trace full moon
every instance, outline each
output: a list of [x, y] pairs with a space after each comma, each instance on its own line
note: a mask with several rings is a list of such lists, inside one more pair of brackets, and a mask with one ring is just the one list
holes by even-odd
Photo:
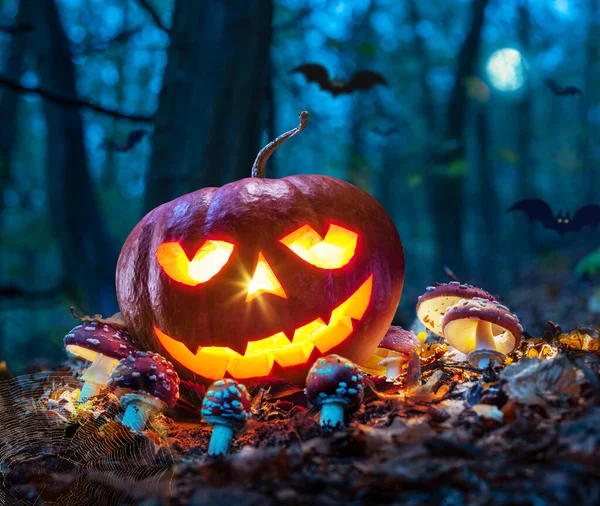
[[520, 52], [512, 48], [505, 48], [496, 51], [490, 56], [487, 62], [486, 69], [490, 82], [497, 90], [508, 92], [515, 91], [522, 87], [525, 79], [526, 63]]

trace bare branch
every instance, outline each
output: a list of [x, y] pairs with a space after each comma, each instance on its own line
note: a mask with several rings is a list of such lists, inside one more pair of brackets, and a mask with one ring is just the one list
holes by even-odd
[[140, 6], [149, 13], [153, 20], [156, 25], [168, 35], [170, 35], [170, 29], [164, 25], [159, 15], [156, 11], [154, 7], [152, 6], [148, 0], [137, 0]]
[[0, 85], [8, 88], [20, 93], [31, 93], [36, 94], [45, 99], [60, 105], [77, 109], [86, 108], [102, 114], [110, 116], [116, 119], [122, 119], [139, 122], [148, 123], [153, 123], [154, 116], [138, 115], [130, 115], [122, 113], [117, 110], [107, 108], [81, 100], [81, 98], [64, 96], [58, 93], [48, 90], [40, 88], [29, 88], [24, 86], [18, 82], [5, 76], [0, 75]]
[[14, 299], [37, 300], [51, 300], [61, 296], [64, 289], [62, 284], [52, 288], [38, 291], [31, 291], [23, 289], [15, 285], [10, 285], [0, 286], [0, 299]]
[[29, 32], [33, 30], [33, 25], [28, 23], [23, 23], [25, 24], [21, 24], [10, 26], [0, 26], [0, 32], [12, 35]]
[[112, 38], [97, 42], [87, 47], [85, 47], [74, 53], [77, 55], [88, 56], [93, 54], [105, 52], [112, 46], [128, 43], [132, 37], [141, 31], [140, 27], [130, 29], [124, 29], [118, 34]]

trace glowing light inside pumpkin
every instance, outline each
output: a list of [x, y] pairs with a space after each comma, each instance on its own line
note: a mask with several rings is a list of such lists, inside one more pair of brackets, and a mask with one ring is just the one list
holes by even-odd
[[305, 225], [279, 241], [288, 247], [301, 258], [314, 266], [325, 269], [335, 269], [340, 268], [348, 264], [354, 255], [357, 243], [357, 234], [337, 225], [331, 225], [323, 239], [310, 225]]
[[269, 293], [280, 297], [287, 298], [286, 294], [271, 268], [264, 257], [262, 253], [259, 253], [258, 262], [253, 276], [250, 282], [246, 299], [246, 302], [250, 301], [264, 293]]
[[217, 274], [227, 262], [234, 249], [234, 245], [224, 241], [209, 240], [205, 242], [190, 261], [178, 242], [164, 243], [159, 246], [156, 253], [158, 262], [169, 277], [179, 282], [189, 286], [196, 286], [207, 281]]
[[154, 331], [161, 344], [172, 357], [183, 366], [203, 377], [214, 380], [222, 378], [227, 374], [239, 379], [262, 376], [268, 376], [275, 362], [284, 368], [305, 363], [315, 347], [322, 353], [325, 353], [344, 341], [353, 331], [352, 319], [361, 320], [368, 306], [373, 288], [373, 275], [371, 275], [349, 298], [334, 309], [328, 324], [319, 318], [295, 330], [291, 343], [285, 334], [281, 332], [260, 340], [248, 342], [246, 352], [242, 355], [226, 347], [199, 347], [195, 355], [184, 344], [168, 336], [155, 326]]

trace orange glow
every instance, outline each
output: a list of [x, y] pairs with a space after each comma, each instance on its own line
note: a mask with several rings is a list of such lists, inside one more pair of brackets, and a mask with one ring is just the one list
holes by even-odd
[[205, 242], [190, 261], [178, 242], [164, 243], [159, 246], [156, 253], [158, 262], [168, 276], [178, 282], [191, 286], [196, 286], [207, 281], [217, 274], [227, 262], [234, 249], [234, 245], [223, 241], [218, 241], [210, 240]]
[[354, 255], [357, 243], [357, 234], [337, 225], [331, 225], [323, 239], [310, 225], [305, 225], [283, 238], [280, 242], [288, 247], [301, 258], [314, 266], [325, 269], [335, 269], [340, 268], [348, 264]]
[[263, 293], [270, 293], [280, 297], [287, 298], [286, 294], [271, 268], [264, 257], [262, 253], [259, 253], [258, 262], [253, 276], [249, 284], [246, 302], [250, 301], [257, 297]]
[[370, 302], [373, 284], [372, 274], [349, 298], [333, 310], [328, 325], [320, 317], [295, 330], [292, 342], [281, 332], [260, 340], [248, 342], [245, 354], [242, 355], [226, 347], [199, 347], [195, 355], [184, 344], [166, 335], [156, 327], [154, 327], [155, 334], [166, 351], [181, 365], [203, 377], [213, 380], [224, 378], [225, 372], [236, 379], [265, 376], [269, 374], [275, 362], [284, 368], [305, 363], [315, 347], [323, 354], [344, 341], [353, 331], [353, 320], [361, 320]]

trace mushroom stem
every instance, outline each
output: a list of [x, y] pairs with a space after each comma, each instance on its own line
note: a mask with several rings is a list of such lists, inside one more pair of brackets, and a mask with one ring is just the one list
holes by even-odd
[[411, 390], [417, 387], [421, 384], [421, 371], [420, 358], [416, 351], [412, 350], [408, 357], [407, 368], [407, 375], [405, 384], [407, 389]]
[[209, 445], [208, 455], [212, 456], [223, 455], [227, 454], [230, 442], [233, 436], [234, 432], [233, 428], [229, 424], [216, 423], [213, 427], [213, 429]]
[[386, 377], [391, 378], [395, 378], [400, 376], [402, 370], [402, 366], [404, 362], [402, 359], [398, 358], [398, 359], [389, 362], [386, 367]]
[[485, 321], [479, 321], [477, 324], [475, 338], [475, 349], [478, 350], [484, 349], [487, 350], [496, 350], [496, 345], [493, 333], [492, 332], [492, 327], [490, 323]]
[[345, 403], [342, 401], [335, 399], [323, 401], [321, 408], [320, 425], [323, 427], [327, 426], [331, 427], [335, 427], [339, 424], [343, 424]]
[[159, 404], [161, 401], [150, 398], [140, 394], [126, 394], [121, 399], [121, 405], [125, 407], [125, 411], [120, 422], [124, 425], [135, 431], [139, 431], [143, 430], [151, 413], [159, 411], [161, 407]]
[[387, 378], [396, 378], [401, 375], [403, 365], [406, 361], [406, 358], [402, 355], [397, 354], [389, 356], [379, 362], [378, 365], [386, 367], [386, 374], [385, 374]]
[[306, 127], [309, 115], [307, 111], [302, 111], [299, 116], [300, 120], [300, 124], [293, 129], [279, 136], [264, 147], [262, 149], [258, 154], [252, 168], [251, 176], [253, 177], [264, 178], [264, 168], [267, 161], [275, 150], [284, 142], [295, 135], [300, 132]]
[[112, 371], [118, 362], [118, 360], [102, 354], [97, 354], [92, 364], [81, 377], [84, 382], [78, 401], [80, 402], [84, 402], [88, 399], [98, 394], [102, 387], [106, 385]]
[[102, 385], [94, 381], [86, 381], [81, 389], [80, 394], [78, 398], [78, 402], [83, 403], [100, 392]]

